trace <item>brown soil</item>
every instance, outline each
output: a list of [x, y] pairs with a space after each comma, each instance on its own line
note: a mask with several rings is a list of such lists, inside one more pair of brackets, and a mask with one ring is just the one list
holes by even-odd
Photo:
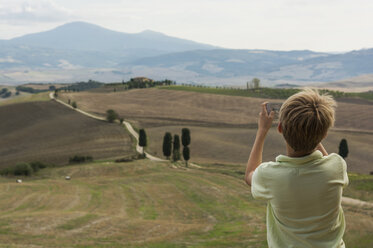
[[1, 136], [0, 143], [0, 167], [10, 166], [20, 162], [40, 161], [58, 164], [67, 164], [70, 156], [77, 155], [91, 156], [95, 159], [108, 158], [115, 156], [121, 156], [133, 153], [132, 143], [130, 138], [125, 129], [116, 124], [109, 124], [105, 122], [94, 120], [65, 107], [58, 103], [51, 101], [46, 102], [37, 102], [14, 104], [0, 107], [0, 116], [4, 117], [0, 123]]
[[[162, 143], [164, 132], [169, 131], [175, 134], [181, 134], [181, 127], [190, 127], [192, 134], [191, 157], [193, 162], [235, 163], [244, 164], [247, 160], [255, 135], [257, 117], [260, 110], [260, 104], [268, 99], [228, 96], [190, 92], [153, 89], [138, 89], [123, 92], [109, 93], [91, 93], [87, 92], [63, 94], [62, 98], [77, 101], [79, 108], [96, 114], [103, 115], [107, 109], [112, 108], [127, 120], [131, 121], [135, 126], [145, 128], [150, 138], [148, 148], [150, 152], [162, 157]], [[362, 173], [369, 173], [373, 168], [370, 162], [373, 158], [372, 148], [373, 140], [373, 114], [373, 106], [362, 102], [344, 102], [338, 102], [335, 130], [330, 132], [324, 144], [329, 152], [338, 152], [338, 146], [341, 139], [346, 138], [348, 142], [350, 153], [347, 159], [349, 170]], [[284, 142], [282, 137], [273, 129], [268, 136], [264, 153], [264, 160], [274, 160], [277, 155], [285, 152]], [[269, 100], [274, 103], [279, 100]]]

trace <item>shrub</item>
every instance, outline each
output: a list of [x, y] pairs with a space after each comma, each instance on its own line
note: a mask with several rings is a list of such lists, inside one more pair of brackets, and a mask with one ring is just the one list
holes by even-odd
[[108, 122], [113, 123], [117, 118], [118, 120], [118, 115], [114, 110], [110, 109], [106, 111], [107, 117], [106, 115], [106, 120], [107, 118]]
[[0, 96], [3, 98], [7, 98], [11, 96], [12, 94], [12, 92], [8, 91]]
[[71, 104], [74, 109], [77, 108], [77, 104], [74, 100], [72, 103], [73, 104]]
[[29, 176], [33, 173], [33, 169], [32, 168], [29, 164], [25, 163], [20, 163], [15, 166], [13, 174], [16, 175], [22, 175]]
[[93, 161], [93, 157], [91, 156], [84, 156], [76, 155], [74, 156], [69, 158], [69, 162], [70, 164], [75, 163], [80, 163], [89, 162]]
[[121, 159], [116, 159], [115, 161], [116, 163], [125, 162], [131, 162], [134, 160], [131, 158], [119, 158]]
[[0, 171], [0, 175], [6, 176], [9, 175], [13, 175], [14, 173], [14, 169], [12, 168], [5, 168]]
[[146, 154], [139, 154], [141, 153], [137, 154], [136, 160], [137, 159], [145, 159], [146, 158]]
[[41, 162], [37, 161], [35, 162], [31, 162], [30, 165], [34, 172], [36, 172], [41, 169], [43, 169], [47, 167], [47, 165]]
[[52, 165], [48, 165], [38, 161], [34, 162], [28, 163], [20, 163], [13, 167], [11, 167], [5, 168], [0, 170], [0, 175], [6, 176], [9, 175], [15, 175], [15, 176], [19, 175], [23, 175], [28, 176], [35, 172], [39, 171], [41, 169], [45, 169], [43, 168], [54, 166]]

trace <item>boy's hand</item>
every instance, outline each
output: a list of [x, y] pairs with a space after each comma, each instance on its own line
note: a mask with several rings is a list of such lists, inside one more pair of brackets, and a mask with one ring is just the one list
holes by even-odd
[[266, 134], [272, 125], [273, 120], [274, 118], [275, 112], [273, 111], [270, 112], [268, 116], [266, 105], [269, 102], [265, 102], [261, 104], [262, 109], [259, 115], [258, 127], [258, 131], [263, 133]]
[[267, 102], [264, 102], [261, 106], [262, 108], [259, 119], [258, 124], [258, 130], [254, 144], [251, 151], [246, 170], [245, 175], [245, 180], [248, 185], [251, 185], [252, 181], [252, 177], [255, 170], [262, 162], [262, 156], [265, 137], [272, 124], [274, 117], [274, 111], [271, 111], [269, 115], [268, 114], [266, 108], [266, 106]]

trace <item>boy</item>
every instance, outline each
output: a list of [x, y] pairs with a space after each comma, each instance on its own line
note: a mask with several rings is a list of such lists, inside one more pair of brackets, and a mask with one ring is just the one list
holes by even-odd
[[304, 247], [341, 248], [345, 247], [342, 239], [345, 228], [344, 214], [341, 206], [342, 190], [348, 183], [346, 163], [340, 156], [334, 153], [328, 155], [321, 142], [326, 137], [328, 129], [334, 124], [334, 115], [336, 104], [332, 97], [320, 94], [314, 90], [307, 89], [292, 96], [285, 101], [280, 109], [278, 129], [286, 141], [287, 155], [278, 155], [275, 162], [262, 162], [262, 154], [265, 137], [272, 124], [274, 111], [267, 113], [266, 103], [262, 103], [262, 110], [259, 118], [257, 135], [248, 162], [245, 176], [245, 180], [251, 187], [251, 191], [254, 198], [267, 200], [267, 241], [270, 248]]

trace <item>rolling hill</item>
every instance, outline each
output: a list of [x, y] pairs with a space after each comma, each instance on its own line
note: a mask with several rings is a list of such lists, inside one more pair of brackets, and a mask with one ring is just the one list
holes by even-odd
[[34, 102], [22, 103], [0, 106], [0, 115], [5, 117], [0, 124], [1, 135], [0, 144], [0, 168], [9, 167], [21, 162], [26, 162], [39, 161], [59, 165], [63, 165], [68, 163], [69, 158], [75, 155], [87, 156], [91, 156], [95, 159], [130, 156], [135, 154], [131, 138], [125, 129], [117, 125], [91, 119], [52, 101], [45, 101], [43, 102]]
[[318, 53], [311, 51], [283, 51], [251, 50], [216, 49], [212, 50], [190, 51], [161, 55], [137, 60], [131, 63], [138, 66], [144, 66], [158, 68], [176, 68], [206, 76], [213, 76], [219, 78], [231, 78], [243, 76], [255, 76], [268, 81], [273, 81], [286, 80], [290, 82], [298, 82], [298, 84], [306, 84], [313, 81], [319, 82], [324, 81], [334, 81], [366, 74], [373, 73], [373, 67], [371, 66], [373, 59], [373, 49], [366, 49], [339, 54]]
[[[43, 169], [28, 177], [22, 177], [23, 183], [16, 183], [13, 177], [0, 177], [0, 247], [100, 247], [104, 248], [113, 247], [242, 247], [267, 248], [265, 218], [266, 202], [253, 200], [249, 188], [243, 180], [245, 166], [239, 162], [233, 166], [231, 158], [247, 158], [255, 130], [253, 124], [261, 99], [155, 89], [145, 89], [111, 93], [93, 93], [89, 92], [61, 93], [63, 99], [76, 100], [81, 108], [103, 116], [107, 108], [113, 108], [148, 132], [149, 149], [153, 154], [162, 146], [158, 143], [166, 130], [176, 134], [184, 126], [190, 127], [192, 136], [192, 159], [202, 163], [185, 168], [184, 163], [156, 162], [145, 159], [122, 163], [113, 162], [112, 157], [133, 153], [132, 144], [123, 128], [118, 125], [94, 120], [52, 101], [22, 103], [0, 106], [0, 116], [7, 116], [1, 122], [0, 158], [24, 160], [44, 159], [62, 164], [69, 154], [93, 154], [94, 158], [111, 158], [105, 161]], [[370, 204], [360, 206], [342, 201], [347, 224], [344, 240], [347, 246], [353, 248], [372, 247], [373, 211]], [[368, 132], [335, 132], [330, 133], [326, 143], [327, 149], [338, 143], [340, 137], [347, 137], [350, 147], [349, 165], [360, 167], [363, 160], [372, 161], [371, 147], [372, 135]], [[350, 174], [350, 186], [344, 190], [344, 195], [372, 202], [372, 175]], [[272, 157], [283, 147], [283, 142], [272, 128], [267, 141], [265, 159]], [[354, 118], [360, 118], [365, 112], [351, 106], [345, 106], [357, 112]], [[69, 175], [72, 180], [64, 180]]]
[[[104, 116], [107, 109], [113, 109], [126, 119], [130, 121], [139, 128], [145, 128], [149, 138], [148, 152], [162, 157], [162, 142], [165, 131], [180, 135], [182, 127], [189, 127], [192, 133], [191, 160], [200, 163], [211, 163], [242, 164], [246, 163], [253, 142], [255, 137], [257, 117], [260, 104], [268, 99], [253, 98], [199, 93], [195, 92], [157, 89], [137, 89], [122, 92], [98, 93], [89, 92], [69, 93], [63, 93], [61, 98], [66, 101], [70, 99], [77, 102], [83, 110]], [[324, 143], [329, 152], [338, 152], [338, 146], [341, 139], [346, 138], [349, 145], [350, 153], [347, 159], [349, 171], [369, 174], [373, 169], [370, 162], [373, 158], [371, 152], [373, 140], [372, 126], [373, 116], [368, 114], [373, 111], [373, 105], [363, 102], [339, 102], [336, 114], [336, 128], [331, 131]], [[284, 140], [273, 127], [269, 134], [264, 153], [264, 160], [274, 160], [277, 155], [285, 152]], [[281, 102], [281, 100], [270, 100], [274, 102]]]

